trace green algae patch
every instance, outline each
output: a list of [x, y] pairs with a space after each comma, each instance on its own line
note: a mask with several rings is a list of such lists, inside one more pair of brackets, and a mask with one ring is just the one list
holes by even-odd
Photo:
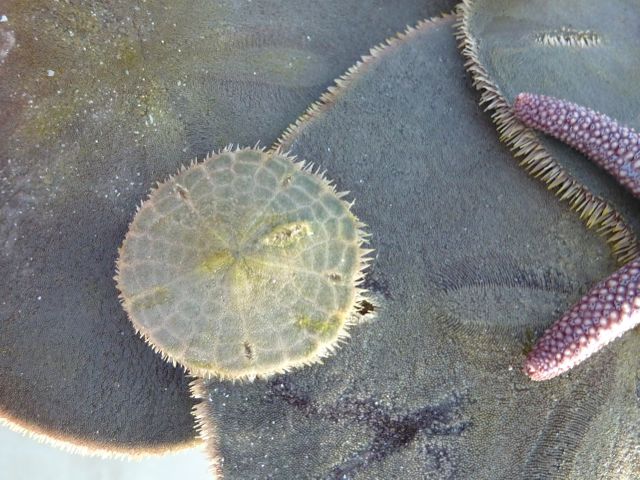
[[210, 156], [157, 186], [139, 209], [120, 250], [117, 280], [123, 305], [135, 327], [151, 346], [173, 362], [182, 364], [197, 375], [241, 379], [268, 375], [315, 362], [333, 350], [355, 317], [363, 293], [360, 286], [367, 261], [362, 223], [350, 212], [350, 206], [325, 178], [283, 154], [255, 149], [243, 149]]
[[206, 257], [200, 264], [200, 271], [207, 274], [213, 274], [219, 271], [219, 270], [228, 266], [233, 262], [233, 257], [229, 251], [224, 250], [222, 251], [217, 251]]
[[340, 316], [335, 315], [327, 319], [328, 318], [315, 319], [308, 316], [302, 316], [296, 321], [296, 326], [306, 330], [311, 333], [322, 337], [333, 334], [340, 326], [342, 322], [341, 321]]
[[308, 222], [294, 222], [292, 223], [278, 226], [269, 234], [263, 239], [262, 243], [265, 245], [284, 248], [289, 247], [307, 237], [311, 236], [313, 233]]

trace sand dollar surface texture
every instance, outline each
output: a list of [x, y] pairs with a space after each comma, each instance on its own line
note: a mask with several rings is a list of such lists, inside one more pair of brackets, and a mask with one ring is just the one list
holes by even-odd
[[135, 217], [120, 251], [117, 281], [124, 306], [136, 328], [154, 348], [198, 374], [234, 378], [244, 378], [284, 371], [292, 367], [314, 362], [329, 353], [346, 331], [361, 293], [358, 287], [364, 265], [363, 226], [349, 210], [349, 205], [326, 179], [285, 155], [252, 149], [217, 154], [182, 171], [154, 189]]

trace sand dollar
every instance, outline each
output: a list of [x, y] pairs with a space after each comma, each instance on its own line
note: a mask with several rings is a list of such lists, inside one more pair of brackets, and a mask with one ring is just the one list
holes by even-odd
[[123, 305], [138, 332], [169, 360], [182, 364], [198, 375], [226, 378], [250, 378], [267, 375], [314, 362], [328, 354], [346, 334], [363, 294], [359, 285], [367, 262], [362, 223], [351, 213], [349, 205], [328, 181], [303, 164], [282, 154], [253, 149], [220, 152], [190, 166], [156, 187], [138, 210], [120, 250], [116, 279]]

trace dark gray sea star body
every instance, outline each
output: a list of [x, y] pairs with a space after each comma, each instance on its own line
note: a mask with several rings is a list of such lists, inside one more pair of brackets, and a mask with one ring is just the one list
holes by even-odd
[[232, 143], [269, 144], [331, 81], [374, 44], [414, 21], [453, 6], [454, 1], [265, 1], [206, 1], [190, 2], [1, 2], [7, 22], [0, 22], [0, 301], [0, 418], [15, 427], [103, 452], [164, 450], [193, 442], [194, 432], [184, 371], [169, 366], [136, 336], [119, 303], [113, 277], [117, 251], [137, 206], [155, 181], [161, 181], [191, 159]]
[[[640, 129], [640, 94], [637, 85], [640, 60], [637, 26], [640, 22], [640, 2], [636, 0], [613, 0], [609, 2], [594, 0], [465, 0], [461, 5], [461, 43], [468, 62], [468, 70], [477, 88], [482, 91], [483, 106], [490, 110], [503, 140], [517, 153], [523, 166], [578, 211], [589, 226], [598, 229], [609, 239], [618, 259], [625, 262], [638, 255], [639, 247], [633, 231], [640, 231], [639, 203], [611, 177], [601, 175], [600, 168], [584, 160], [583, 155], [553, 138], [536, 133], [513, 120], [510, 106], [519, 92], [533, 92], [567, 99], [601, 112], [636, 130]], [[616, 219], [610, 216], [611, 210], [619, 213]]]
[[302, 157], [312, 157], [332, 172], [339, 187], [350, 190], [356, 199], [353, 212], [368, 221], [376, 254], [365, 285], [380, 298], [376, 319], [353, 329], [350, 342], [323, 364], [248, 386], [215, 381], [198, 382], [193, 389], [204, 399], [197, 412], [212, 455], [225, 479], [328, 479], [430, 479], [526, 479], [617, 478], [637, 469], [640, 410], [636, 392], [639, 338], [630, 336], [577, 372], [550, 384], [532, 384], [520, 371], [527, 330], [546, 323], [577, 300], [588, 285], [615, 269], [605, 244], [594, 234], [586, 233], [578, 219], [524, 173], [494, 135], [492, 124], [477, 106], [452, 35], [452, 18], [421, 27], [362, 65], [285, 140], [285, 148]]

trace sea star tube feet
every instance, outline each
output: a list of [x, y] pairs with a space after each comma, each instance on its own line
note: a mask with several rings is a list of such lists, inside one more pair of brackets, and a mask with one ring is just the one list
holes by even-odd
[[527, 126], [541, 131], [562, 141], [585, 155], [612, 175], [637, 198], [640, 198], [640, 135], [631, 128], [621, 125], [614, 119], [588, 108], [560, 99], [548, 96], [521, 92], [516, 98], [513, 107], [516, 117]]
[[[547, 329], [527, 357], [524, 367], [525, 373], [532, 379], [537, 381], [550, 379], [574, 367], [615, 339], [640, 323], [640, 259], [635, 259], [593, 288], [559, 320]], [[633, 129], [621, 125], [614, 119], [582, 106], [552, 97], [521, 92], [516, 98], [513, 107], [514, 115], [526, 125], [548, 134], [564, 142], [584, 154], [611, 174], [640, 199], [640, 137]]]

